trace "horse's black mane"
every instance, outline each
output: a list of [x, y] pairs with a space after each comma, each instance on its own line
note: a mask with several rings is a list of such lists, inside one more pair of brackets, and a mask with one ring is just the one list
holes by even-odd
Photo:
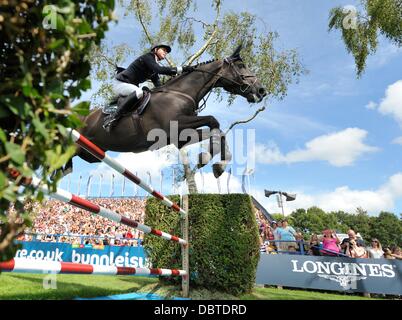
[[[196, 68], [202, 65], [205, 65], [216, 61], [219, 59], [213, 59], [203, 62], [201, 62], [195, 65], [192, 66], [195, 68]], [[176, 79], [177, 79], [183, 75], [184, 74], [180, 74], [180, 75], [173, 76], [165, 82], [162, 86], [161, 86], [157, 88], [163, 87], [172, 81]]]
[[213, 59], [211, 60], [210, 60], [196, 64], [195, 66], [194, 64], [194, 67], [198, 67], [198, 66], [207, 64], [217, 61], [217, 59]]

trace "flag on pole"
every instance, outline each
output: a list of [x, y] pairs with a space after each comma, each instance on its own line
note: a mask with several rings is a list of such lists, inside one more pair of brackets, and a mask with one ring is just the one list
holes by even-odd
[[151, 187], [152, 185], [152, 180], [150, 171], [145, 172], [147, 173], [148, 177], [148, 183]]
[[[138, 189], [137, 184], [134, 183], [133, 186], [134, 190], [133, 188], [134, 196], [135, 198], [138, 194]], [[135, 175], [138, 176], [138, 172], [136, 170]]]
[[88, 199], [90, 192], [90, 187], [92, 176], [93, 175], [89, 175], [88, 178], [86, 188], [86, 196]]
[[111, 185], [110, 196], [111, 198], [114, 194], [114, 179], [115, 175], [113, 173], [111, 176]]
[[123, 178], [122, 191], [122, 195], [124, 198], [125, 190], [125, 182], [126, 180], [124, 176]]
[[172, 194], [175, 194], [176, 193], [175, 182], [175, 168], [172, 168]]
[[102, 183], [103, 175], [104, 174], [100, 174], [99, 189], [99, 198], [101, 198]]
[[[148, 185], [151, 186], [152, 186], [151, 174], [150, 171], [145, 172], [147, 173], [148, 177]], [[147, 199], [149, 196], [149, 195], [147, 192], [146, 195]]]
[[205, 183], [203, 170], [202, 168], [200, 169], [201, 181], [202, 184], [201, 193], [204, 193], [204, 183]]
[[163, 177], [164, 175], [163, 170], [160, 170], [160, 191], [163, 195], [163, 189], [162, 191], [163, 183]]
[[[247, 193], [251, 192], [250, 191], [251, 186], [250, 185], [250, 181], [249, 176], [253, 174], [254, 174], [254, 169], [250, 169], [246, 167], [243, 172], [242, 177], [242, 189], [243, 193]], [[249, 192], [247, 192], [246, 187], [246, 179], [247, 177], [248, 191]]]
[[229, 195], [230, 191], [230, 187], [229, 189], [230, 184], [230, 180], [232, 172], [232, 168], [230, 168], [228, 172], [227, 183], [227, 192]]
[[79, 197], [80, 193], [80, 189], [81, 185], [82, 175], [80, 175], [79, 178], [78, 186], [78, 190], [77, 194]]

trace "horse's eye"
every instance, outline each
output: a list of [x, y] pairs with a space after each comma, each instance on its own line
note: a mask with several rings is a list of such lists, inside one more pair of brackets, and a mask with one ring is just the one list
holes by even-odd
[[245, 65], [243, 64], [239, 64], [238, 67], [241, 68], [245, 68]]

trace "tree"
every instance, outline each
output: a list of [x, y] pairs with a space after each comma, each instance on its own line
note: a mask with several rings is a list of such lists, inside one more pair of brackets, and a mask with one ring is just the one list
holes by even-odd
[[388, 212], [381, 212], [378, 217], [373, 217], [371, 224], [370, 236], [373, 237], [378, 238], [382, 244], [382, 246], [390, 246], [395, 245], [402, 246], [402, 222], [395, 214]]
[[[211, 0], [212, 13], [210, 18], [204, 16], [200, 17], [196, 6], [206, 1], [186, 0], [164, 0], [156, 2], [148, 0], [135, 0], [128, 2], [121, 0], [119, 2], [125, 9], [125, 15], [132, 16], [142, 29], [142, 37], [138, 47], [147, 51], [154, 43], [168, 43], [175, 48], [167, 61], [172, 66], [176, 65], [179, 60], [181, 65], [197, 63], [202, 59], [221, 58], [232, 53], [236, 45], [243, 43], [242, 56], [248, 66], [252, 66], [255, 73], [267, 89], [268, 93], [265, 103], [271, 98], [282, 99], [286, 96], [288, 86], [299, 78], [306, 71], [299, 61], [296, 50], [277, 51], [273, 45], [279, 36], [276, 32], [268, 31], [268, 26], [262, 21], [263, 31], [259, 31], [258, 24], [263, 20], [247, 12], [223, 12], [223, 0]], [[104, 79], [113, 79], [115, 65], [122, 63], [129, 47], [124, 43], [112, 48], [108, 48], [104, 45], [93, 50], [94, 71], [93, 75], [103, 82], [98, 97], [108, 97], [110, 83]], [[192, 181], [197, 168], [192, 167], [187, 163], [184, 168], [186, 181]], [[220, 89], [213, 89], [221, 102], [225, 97]], [[235, 95], [226, 95], [229, 105], [234, 101]]]
[[379, 40], [379, 34], [384, 36], [393, 43], [401, 48], [402, 44], [402, 0], [361, 0], [362, 9], [359, 11], [352, 6], [343, 7], [336, 7], [331, 10], [329, 22], [329, 30], [336, 29], [342, 31], [342, 37], [348, 52], [354, 56], [358, 78], [360, 78], [365, 69], [368, 56], [375, 53], [377, 49]]
[[370, 225], [370, 218], [367, 213], [367, 211], [366, 211], [359, 207], [359, 208], [356, 209], [356, 214], [352, 215], [354, 219], [354, 222], [352, 226], [352, 229], [356, 232], [360, 233], [363, 239], [369, 239], [370, 237], [371, 226]]
[[74, 144], [64, 136], [66, 128], [77, 128], [82, 124], [78, 116], [88, 114], [90, 103], [84, 102], [71, 106], [72, 102], [80, 97], [82, 91], [90, 88], [88, 55], [92, 43], [99, 45], [108, 27], [108, 22], [113, 20], [114, 1], [76, 0], [39, 1], [25, 0], [0, 1], [0, 81], [0, 260], [8, 259], [14, 256], [16, 248], [12, 241], [29, 223], [30, 203], [43, 200], [43, 194], [39, 193], [31, 186], [20, 188], [21, 176], [15, 180], [8, 174], [12, 168], [18, 171], [24, 176], [30, 177], [35, 173], [54, 190], [61, 175], [55, 175], [53, 181], [48, 181], [47, 177], [56, 169], [60, 168], [74, 153]]
[[338, 225], [336, 217], [332, 214], [328, 213], [317, 207], [312, 207], [307, 210], [303, 209], [298, 209], [290, 215], [291, 222], [293, 227], [300, 229], [304, 233], [310, 234], [315, 233], [321, 234], [322, 231], [326, 229], [338, 229]]

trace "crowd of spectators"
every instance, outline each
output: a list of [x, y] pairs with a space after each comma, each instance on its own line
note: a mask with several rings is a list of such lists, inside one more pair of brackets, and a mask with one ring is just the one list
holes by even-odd
[[259, 209], [256, 212], [256, 219], [259, 226], [260, 240], [260, 252], [271, 254], [283, 253], [292, 254], [303, 254], [317, 256], [338, 256], [354, 258], [370, 258], [377, 259], [381, 258], [394, 259], [402, 259], [402, 254], [401, 249], [397, 246], [383, 248], [379, 240], [375, 238], [371, 239], [371, 244], [367, 245], [358, 233], [351, 229], [347, 233], [347, 237], [341, 240], [336, 231], [328, 229], [323, 230], [321, 234], [312, 233], [309, 241], [305, 241], [302, 233], [296, 231], [293, 227], [288, 225], [288, 221], [285, 217], [279, 221], [274, 221], [268, 222]]
[[[91, 213], [87, 211], [56, 200], [49, 200], [41, 204], [35, 204], [33, 208], [34, 213], [33, 225], [31, 229], [26, 229], [24, 234], [18, 239], [27, 241], [64, 242], [73, 244], [100, 245], [120, 245], [137, 246], [141, 245], [144, 234], [139, 230], [117, 223], [98, 215]], [[145, 207], [146, 201], [134, 198], [97, 198], [90, 201], [143, 224], [145, 213]]]
[[[141, 246], [144, 236], [143, 232], [115, 222], [84, 210], [55, 200], [48, 200], [41, 204], [35, 203], [32, 207], [34, 216], [32, 228], [29, 228], [17, 239], [27, 241], [62, 242], [81, 245], [105, 245], [128, 246]], [[383, 247], [378, 239], [372, 239], [370, 247], [366, 245], [360, 235], [350, 228], [347, 233], [347, 237], [341, 240], [335, 230], [323, 230], [321, 234], [312, 233], [309, 241], [304, 240], [304, 235], [289, 225], [286, 218], [276, 221], [269, 222], [260, 210], [256, 209], [256, 220], [259, 226], [260, 242], [260, 253], [277, 253], [300, 254], [319, 256], [345, 256], [353, 258], [375, 258], [402, 259], [401, 249], [396, 246], [391, 248]], [[146, 199], [134, 198], [94, 198], [91, 202], [116, 212], [140, 223], [144, 223]]]

